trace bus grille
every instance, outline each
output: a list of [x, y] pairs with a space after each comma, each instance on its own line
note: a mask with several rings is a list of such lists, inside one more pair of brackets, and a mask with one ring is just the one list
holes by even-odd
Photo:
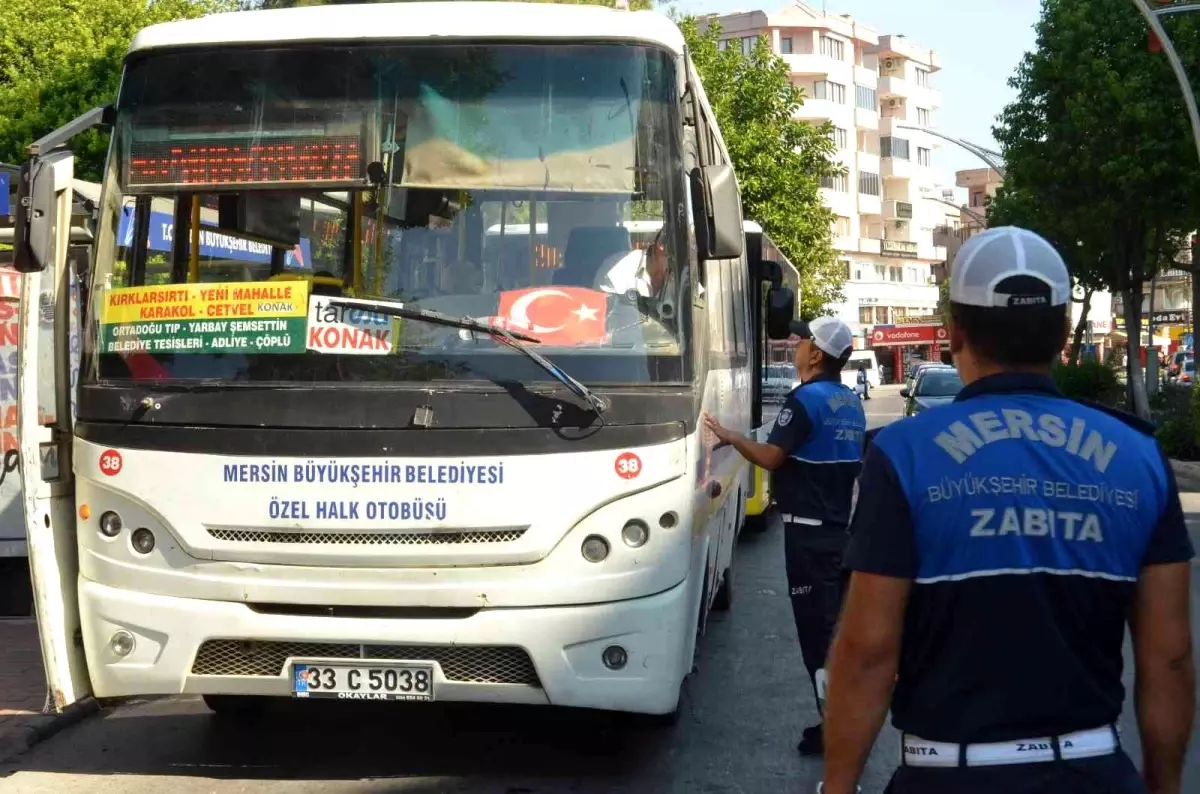
[[357, 545], [379, 546], [384, 545], [447, 545], [504, 543], [519, 540], [525, 533], [528, 527], [505, 527], [443, 532], [402, 533], [356, 532], [313, 532], [277, 530], [209, 528], [208, 533], [216, 540], [238, 543]]
[[287, 659], [292, 658], [391, 661], [433, 661], [439, 664], [447, 680], [457, 682], [540, 686], [540, 681], [526, 650], [512, 646], [410, 646], [217, 639], [205, 641], [199, 649], [192, 668], [193, 675], [216, 676], [278, 676], [286, 673]]

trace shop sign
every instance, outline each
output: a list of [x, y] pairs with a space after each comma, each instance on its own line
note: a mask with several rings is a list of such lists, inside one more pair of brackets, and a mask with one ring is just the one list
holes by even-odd
[[948, 332], [944, 326], [929, 324], [925, 325], [910, 325], [876, 326], [872, 333], [871, 342], [874, 347], [921, 345], [928, 345], [942, 343], [948, 341]]

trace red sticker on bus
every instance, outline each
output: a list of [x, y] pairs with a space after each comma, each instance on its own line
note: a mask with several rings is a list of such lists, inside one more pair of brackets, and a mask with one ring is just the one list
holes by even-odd
[[642, 466], [639, 456], [632, 452], [624, 452], [617, 457], [614, 466], [617, 475], [625, 479], [631, 479], [636, 478], [640, 474]]
[[109, 476], [115, 476], [121, 472], [123, 465], [122, 455], [116, 450], [110, 449], [101, 454], [99, 460], [99, 467], [102, 473]]

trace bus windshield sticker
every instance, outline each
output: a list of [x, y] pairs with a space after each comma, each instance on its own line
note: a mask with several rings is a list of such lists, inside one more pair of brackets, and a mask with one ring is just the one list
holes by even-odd
[[362, 355], [385, 355], [393, 352], [403, 319], [353, 307], [331, 303], [324, 296], [312, 295], [309, 300], [308, 329], [306, 339], [307, 349], [315, 352]]
[[205, 354], [231, 352], [251, 354], [271, 354], [304, 353], [309, 284], [302, 280], [288, 283], [221, 283], [151, 286], [111, 289], [104, 292], [101, 313], [101, 352], [111, 354], [149, 353], [180, 354]]

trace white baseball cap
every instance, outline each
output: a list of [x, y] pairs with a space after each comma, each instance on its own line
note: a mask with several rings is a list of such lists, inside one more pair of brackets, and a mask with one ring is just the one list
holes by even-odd
[[838, 318], [830, 316], [821, 316], [810, 321], [792, 320], [789, 326], [791, 333], [803, 339], [812, 339], [818, 348], [834, 358], [840, 358], [849, 352], [853, 345], [853, 336], [847, 325]]
[[953, 303], [978, 307], [1017, 308], [1027, 306], [1064, 306], [1070, 301], [1072, 288], [1071, 276], [1061, 256], [1049, 242], [1034, 232], [1013, 225], [989, 229], [968, 239], [955, 256], [950, 271], [949, 299]]

